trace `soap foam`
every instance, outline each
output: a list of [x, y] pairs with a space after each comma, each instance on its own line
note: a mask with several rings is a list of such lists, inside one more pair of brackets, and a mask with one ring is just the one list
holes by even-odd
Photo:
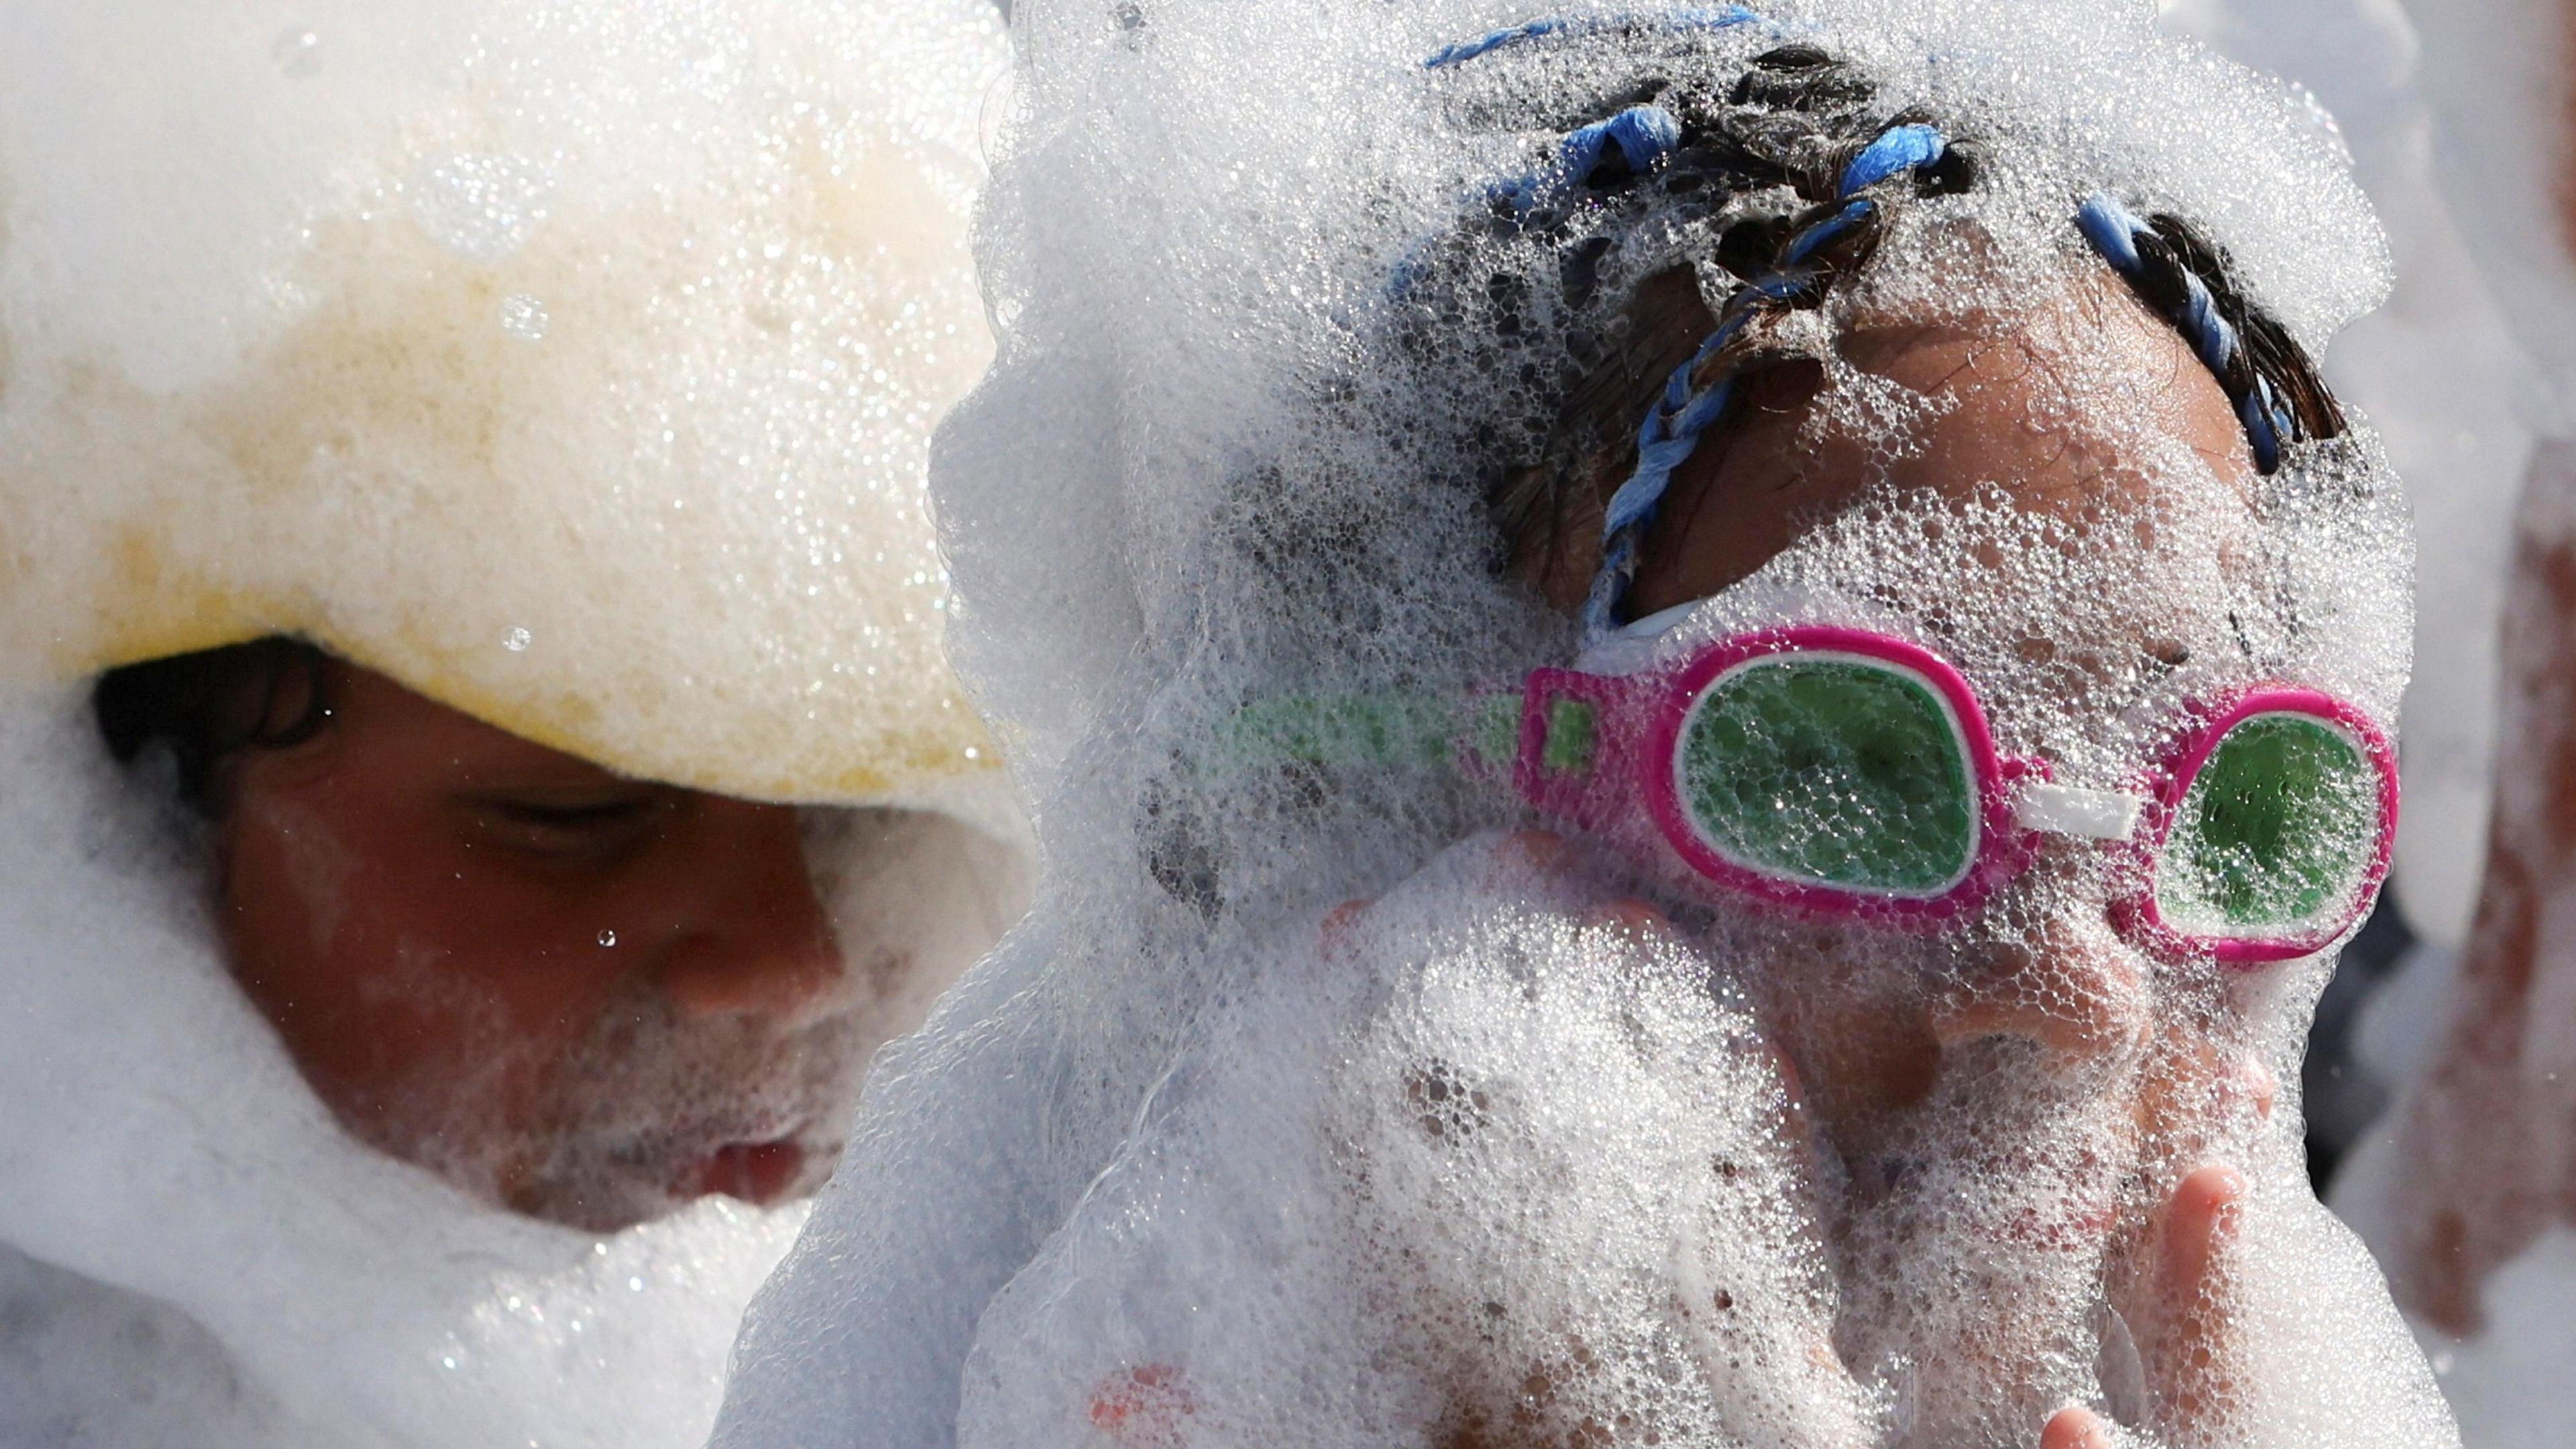
[[[1241, 711], [1283, 699], [1462, 700], [1574, 654], [1569, 623], [1499, 577], [1483, 489], [1536, 445], [1560, 397], [1573, 327], [1552, 248], [1477, 224], [1487, 187], [1539, 171], [1563, 129], [1634, 85], [1641, 51], [1728, 78], [1776, 32], [1547, 40], [1428, 76], [1421, 59], [1525, 8], [1147, 4], [1019, 7], [1023, 62], [985, 229], [1002, 362], [944, 431], [934, 477], [960, 593], [958, 657], [1009, 733], [1048, 859], [1034, 914], [909, 1043], [798, 1249], [749, 1319], [719, 1445], [1439, 1443], [1473, 1432], [1545, 1442], [2024, 1443], [2070, 1397], [2144, 1426], [2151, 1443], [2448, 1445], [2454, 1435], [2367, 1264], [2304, 1188], [2295, 1095], [2210, 1081], [2201, 1049], [2286, 1085], [2331, 953], [2257, 973], [2147, 964], [2104, 919], [2105, 865], [2075, 863], [2030, 877], [1961, 937], [1845, 937], [1685, 894], [1596, 841], [1563, 879], [1478, 832], [1527, 822], [1507, 791], [1458, 772], [1351, 761], [1229, 765]], [[2386, 290], [2386, 250], [2333, 139], [2284, 91], [2151, 30], [2145, 5], [1850, 2], [1776, 6], [1781, 26], [1860, 62], [1887, 114], [1915, 102], [1978, 150], [1980, 188], [1902, 209], [1865, 281], [1782, 332], [1826, 363], [1806, 437], [1897, 466], [1951, 407], [1836, 361], [1834, 336], [1875, 319], [1933, 317], [2053, 338], [2039, 429], [2115, 449], [2155, 486], [2041, 516], [1988, 489], [1868, 495], [1632, 660], [1588, 659], [1613, 673], [1738, 627], [1867, 623], [1936, 647], [1978, 685], [2006, 753], [2047, 756], [2066, 785], [2117, 790], [2192, 703], [2271, 677], [2334, 691], [2386, 723], [2407, 677], [2409, 552], [2396, 482], [2367, 427], [2305, 448], [2261, 486], [2178, 445], [2130, 353], [2089, 354], [2061, 309], [2105, 278], [2070, 219], [2095, 190], [2191, 218], [2227, 252], [2250, 293], [2312, 351]], [[1782, 1144], [1786, 1082], [1759, 1044], [1813, 998], [1909, 1009], [2019, 947], [2057, 964], [1982, 1007], [2108, 1047], [2059, 1062], [2021, 1036], [1972, 1042], [1903, 1114], [1857, 1125], [1828, 1099], [1855, 1081], [1803, 1073], [1838, 1154]], [[2285, 1306], [2197, 1422], [2174, 1409], [2167, 1324], [2186, 1308], [2104, 1244], [2104, 1223], [2143, 1224], [2181, 1173], [2214, 1158], [2248, 1174], [2261, 1259], [2209, 1289]], [[1715, 219], [1633, 230], [1600, 283], [1612, 295], [1714, 245]], [[1642, 943], [1615, 928], [1623, 893], [1665, 902], [1677, 926]], [[2153, 983], [2125, 996], [2085, 972], [2106, 961]], [[1335, 903], [1384, 896], [1356, 927]]]
[[[506, 1214], [360, 1144], [333, 1121], [225, 967], [201, 829], [179, 817], [167, 769], [113, 767], [88, 698], [98, 669], [276, 630], [303, 633], [487, 720], [650, 778], [871, 807], [826, 892], [859, 979], [842, 1059], [797, 1103], [846, 1112], [858, 1055], [927, 1012], [930, 996], [997, 933], [1020, 872], [989, 746], [938, 656], [946, 589], [922, 489], [933, 418], [981, 369], [988, 346], [964, 248], [985, 95], [1004, 58], [999, 23], [982, 1], [250, 4], [23, 4], [0, 14], [0, 981], [7, 997], [0, 1116], [0, 1438], [13, 1443], [682, 1446], [704, 1439], [738, 1311], [805, 1217], [708, 1199], [629, 1232], [597, 1237]], [[682, 1061], [673, 1113], [732, 1096], [740, 1062]]]
[[469, 712], [637, 774], [762, 798], [871, 802], [989, 773], [992, 753], [939, 657], [946, 588], [920, 493], [929, 429], [990, 353], [964, 244], [981, 108], [1001, 62], [997, 21], [979, 0], [814, 5], [652, 4], [285, 5], [18, 5], [1, 24], [0, 192], [9, 384], [0, 400], [2, 678], [24, 682], [282, 631], [299, 632]]

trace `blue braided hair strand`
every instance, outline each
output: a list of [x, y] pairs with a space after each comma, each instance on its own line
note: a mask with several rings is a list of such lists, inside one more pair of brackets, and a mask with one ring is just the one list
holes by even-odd
[[2303, 350], [2278, 324], [2246, 304], [2236, 290], [2223, 257], [2175, 216], [2140, 217], [2108, 193], [2087, 198], [2076, 214], [2076, 225], [2088, 242], [2149, 308], [2175, 326], [2226, 392], [2249, 441], [2258, 471], [2267, 476], [2276, 472], [2290, 443], [2341, 435], [2348, 423]]
[[[1713, 89], [1699, 52], [1640, 50], [1641, 80], [1605, 115], [1563, 134], [1546, 166], [1487, 191], [1495, 234], [1540, 239], [1558, 248], [1562, 334], [1574, 365], [1596, 372], [1574, 388], [1572, 402], [1597, 411], [1618, 403], [1606, 389], [1642, 362], [1664, 382], [1633, 436], [1632, 464], [1600, 509], [1601, 555], [1581, 608], [1588, 638], [1615, 630], [1673, 475], [1724, 417], [1746, 371], [1784, 355], [1764, 350], [1765, 318], [1819, 305], [1874, 254], [1892, 203], [1969, 189], [1975, 178], [1974, 154], [1927, 115], [1874, 111], [1875, 83], [1800, 29], [1733, 5], [1531, 21], [1445, 48], [1424, 63], [1443, 73], [1495, 54], [1600, 36], [1688, 38], [1746, 31], [1772, 43], [1723, 89]], [[2149, 308], [2176, 328], [2227, 393], [2261, 474], [2277, 472], [2290, 444], [2340, 435], [2346, 421], [2295, 338], [2245, 300], [2224, 257], [2175, 216], [2140, 217], [2114, 197], [2098, 194], [2076, 210], [2076, 229]], [[1661, 288], [1668, 310], [1704, 319], [1705, 333], [1675, 337], [1664, 319], [1596, 326], [1596, 275], [1659, 214], [1719, 226], [1715, 256], [1687, 264], [1695, 276], [1707, 260], [1737, 284], [1712, 314], [1691, 300], [1690, 288]], [[1501, 479], [1495, 501], [1516, 550], [1542, 511], [1562, 520], [1581, 438], [1564, 439], [1571, 413], [1546, 449], [1556, 456]], [[1432, 262], [1420, 251], [1403, 262], [1389, 294], [1407, 301]], [[1514, 346], [1526, 347], [1541, 314], [1498, 319]], [[1498, 275], [1489, 289], [1499, 298], [1520, 285]], [[1808, 209], [1781, 216], [1776, 198], [1784, 195]]]
[[1719, 324], [1690, 359], [1673, 371], [1657, 404], [1650, 409], [1638, 432], [1636, 467], [1605, 505], [1602, 560], [1582, 609], [1586, 637], [1598, 637], [1617, 628], [1619, 612], [1642, 559], [1643, 542], [1656, 517], [1674, 471], [1693, 454], [1701, 436], [1725, 414], [1740, 367], [1722, 361], [1756, 316], [1790, 307], [1819, 304], [1837, 271], [1828, 261], [1836, 244], [1861, 235], [1880, 218], [1880, 204], [1860, 192], [1938, 163], [1947, 151], [1946, 139], [1929, 124], [1893, 125], [1848, 162], [1837, 185], [1842, 202], [1791, 235], [1772, 270], [1745, 283], [1720, 311]]

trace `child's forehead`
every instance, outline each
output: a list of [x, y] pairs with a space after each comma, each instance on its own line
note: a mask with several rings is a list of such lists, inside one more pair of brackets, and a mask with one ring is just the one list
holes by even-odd
[[1642, 613], [1726, 588], [1850, 510], [1914, 495], [1960, 503], [1992, 501], [2061, 524], [2066, 546], [2103, 554], [2171, 532], [2176, 521], [2244, 522], [2258, 486], [2245, 436], [2223, 391], [2178, 337], [2116, 286], [2080, 276], [2013, 312], [1979, 308], [1926, 319], [1881, 311], [1832, 336], [1817, 351], [1819, 382], [1802, 396], [1787, 397], [1767, 378], [1676, 475], [1634, 596]]

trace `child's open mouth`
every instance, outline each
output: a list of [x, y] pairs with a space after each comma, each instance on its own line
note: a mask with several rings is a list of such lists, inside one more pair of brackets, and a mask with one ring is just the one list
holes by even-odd
[[755, 1143], [729, 1143], [704, 1159], [699, 1172], [699, 1187], [701, 1194], [720, 1194], [764, 1206], [781, 1199], [802, 1176], [807, 1150], [794, 1140], [785, 1139]]

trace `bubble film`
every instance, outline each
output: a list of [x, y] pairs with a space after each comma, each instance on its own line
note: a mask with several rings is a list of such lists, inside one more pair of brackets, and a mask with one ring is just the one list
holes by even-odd
[[2555, 7], [2506, 3], [2378, 5], [2334, 0], [2178, 6], [2198, 34], [2313, 84], [2334, 112], [2395, 240], [2400, 278], [2391, 306], [2337, 345], [2343, 395], [2367, 401], [2415, 495], [2421, 564], [2418, 669], [2407, 704], [2407, 838], [2400, 846], [2397, 890], [2410, 925], [2427, 938], [2365, 1002], [2353, 1028], [2354, 1058], [2330, 1075], [2311, 1067], [2309, 1116], [2327, 1139], [2350, 1144], [2330, 1201], [2378, 1255], [2472, 1444], [2551, 1444], [2563, 1435], [2566, 1334], [2543, 1305], [2566, 1296], [2566, 1234], [2549, 1224], [2561, 1159], [2546, 1025], [2551, 928], [2528, 910], [2544, 789], [2531, 786], [2556, 734], [2546, 681], [2564, 633], [2543, 582], [2562, 547], [2565, 476], [2564, 326], [2571, 278], [2559, 202], [2568, 31]]
[[[2101, 190], [2202, 227], [2248, 293], [2312, 352], [2386, 287], [2385, 247], [2334, 146], [2280, 90], [2152, 30], [2146, 6], [1853, 3], [1780, 5], [1763, 25], [1641, 25], [1611, 10], [1435, 68], [1423, 58], [1532, 16], [1485, 6], [1021, 6], [1022, 64], [984, 233], [1001, 363], [944, 432], [934, 480], [958, 582], [961, 663], [1006, 724], [1047, 848], [1037, 909], [899, 1058], [798, 1249], [749, 1316], [717, 1444], [2027, 1444], [2070, 1401], [2153, 1445], [2456, 1442], [2427, 1373], [2361, 1251], [2308, 1195], [2297, 1147], [2296, 1054], [2331, 952], [2253, 970], [2157, 948], [2133, 918], [2162, 818], [2116, 849], [2056, 841], [1995, 865], [1982, 902], [1930, 930], [1881, 909], [1819, 919], [1706, 888], [1626, 809], [1551, 836], [1496, 769], [1482, 702], [1544, 666], [1644, 681], [1748, 630], [1864, 628], [1937, 653], [1973, 689], [2000, 757], [2042, 762], [2060, 801], [2142, 795], [2211, 708], [2270, 682], [2326, 692], [2386, 729], [2407, 675], [2410, 557], [2397, 482], [2366, 426], [2297, 446], [2268, 478], [2182, 339], [2135, 304], [2073, 229], [2074, 207]], [[1897, 205], [1857, 280], [1760, 334], [1815, 380], [1811, 397], [1744, 432], [1853, 486], [1656, 629], [1587, 640], [1511, 569], [1513, 480], [1548, 461], [1555, 421], [1605, 377], [1625, 436], [1665, 382], [1635, 361], [1670, 317], [1717, 313], [1801, 203], [1781, 185], [1723, 189], [1724, 155], [1619, 178], [1607, 131], [1579, 164], [1565, 138], [1645, 94], [1731, 116], [1735, 142], [1828, 177], [1854, 157], [1781, 116], [1925, 117], [1974, 151], [1977, 183]], [[1781, 851], [1835, 871], [1939, 779], [1876, 771], [1854, 709], [1833, 710], [1850, 780], [1803, 760], [1796, 790], [1744, 779]], [[2210, 1162], [2244, 1174], [2230, 1248], [2186, 1269], [2161, 1248], [2188, 1210], [2175, 1185]], [[1986, 344], [1926, 378], [1872, 351], [1892, 333], [2010, 340], [2009, 388], [1971, 386]], [[2183, 855], [2220, 857], [2252, 837], [2202, 795]], [[1523, 734], [1575, 761], [1614, 733], [1547, 716]], [[2269, 818], [2336, 820], [2344, 793], [2266, 771], [2298, 799]], [[1608, 168], [1607, 201], [1574, 199], [1565, 176]], [[1765, 719], [1766, 750], [1807, 738]]]

